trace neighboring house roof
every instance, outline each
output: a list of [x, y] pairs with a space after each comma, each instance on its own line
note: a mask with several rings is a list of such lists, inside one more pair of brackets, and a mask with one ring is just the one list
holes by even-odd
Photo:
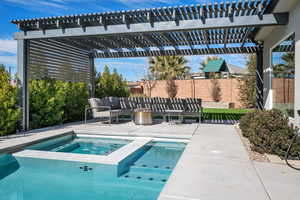
[[205, 67], [203, 71], [206, 72], [217, 72], [226, 71], [227, 64], [226, 64], [225, 60], [211, 60], [210, 62], [209, 60]]
[[134, 81], [128, 81], [127, 84], [128, 87], [131, 88], [139, 87], [139, 83]]
[[239, 67], [231, 64], [227, 64], [228, 70], [230, 74], [248, 74], [248, 70], [245, 68]]

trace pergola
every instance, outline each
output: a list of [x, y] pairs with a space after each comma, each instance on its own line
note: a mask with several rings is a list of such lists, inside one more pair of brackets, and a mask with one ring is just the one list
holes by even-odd
[[279, 0], [240, 0], [235, 2], [193, 5], [189, 6], [166, 7], [151, 9], [142, 9], [125, 11], [51, 17], [17, 20], [11, 21], [19, 27], [20, 32], [15, 33], [15, 38], [18, 42], [18, 75], [22, 90], [22, 123], [24, 131], [29, 128], [29, 100], [28, 85], [29, 79], [48, 77], [61, 80], [90, 82], [94, 92], [94, 58], [144, 57], [153, 56], [188, 55], [221, 54], [244, 54], [257, 53], [257, 108], [263, 108], [263, 41], [255, 41], [255, 37], [261, 27], [268, 26], [286, 25], [288, 21], [288, 13], [276, 13], [272, 12]]

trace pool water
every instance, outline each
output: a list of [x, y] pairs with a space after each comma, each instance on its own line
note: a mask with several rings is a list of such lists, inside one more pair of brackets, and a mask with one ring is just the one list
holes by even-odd
[[87, 154], [103, 155], [107, 155], [113, 152], [131, 142], [131, 140], [120, 139], [102, 138], [98, 138], [78, 137], [72, 137], [74, 138], [64, 140], [51, 142], [51, 141], [33, 146], [27, 149], [33, 149], [49, 151], [62, 152], [70, 153]]
[[90, 200], [153, 200], [157, 199], [168, 178], [185, 148], [185, 144], [181, 143], [173, 143], [153, 142], [143, 147], [134, 158], [126, 163], [128, 169], [124, 174], [118, 175], [115, 170], [115, 166], [90, 163], [85, 163], [31, 158], [15, 157], [8, 155], [0, 157], [0, 199], [11, 200], [51, 200], [55, 199]]

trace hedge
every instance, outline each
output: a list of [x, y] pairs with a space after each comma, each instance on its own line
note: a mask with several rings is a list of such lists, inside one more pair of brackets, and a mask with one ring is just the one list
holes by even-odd
[[42, 80], [32, 80], [30, 83], [30, 128], [33, 129], [56, 125], [61, 124], [66, 122], [70, 122], [79, 121], [83, 119], [85, 106], [87, 105], [88, 93], [87, 87], [85, 83], [81, 83], [65, 82], [47, 78]]
[[19, 126], [20, 110], [17, 105], [17, 100], [16, 96], [17, 92], [17, 88], [11, 85], [10, 82], [10, 78], [8, 72], [6, 72], [4, 66], [0, 65], [0, 136], [15, 133], [17, 129]]

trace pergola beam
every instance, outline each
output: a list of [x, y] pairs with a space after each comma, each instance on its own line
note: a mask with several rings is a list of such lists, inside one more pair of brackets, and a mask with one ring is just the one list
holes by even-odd
[[244, 48], [236, 47], [229, 47], [225, 49], [223, 48], [214, 48], [206, 49], [208, 48], [188, 49], [166, 50], [162, 50], [142, 51], [138, 51], [116, 52], [99, 52], [95, 53], [94, 57], [97, 58], [113, 58], [134, 57], [149, 57], [154, 56], [177, 55], [181, 55], [185, 56], [190, 55], [199, 55], [220, 54], [232, 54], [255, 53], [257, 50], [257, 46], [252, 46], [254, 47], [242, 47]]
[[61, 29], [38, 30], [18, 32], [14, 35], [15, 39], [24, 39], [49, 38], [62, 37], [81, 36], [104, 35], [123, 34], [163, 32], [180, 31], [216, 29], [226, 28], [241, 27], [256, 27], [265, 26], [284, 25], [288, 23], [288, 13], [276, 13], [272, 14], [266, 14], [262, 16], [253, 15], [249, 16], [238, 16], [233, 18], [233, 20], [229, 18], [206, 18], [205, 23], [200, 20], [184, 20], [180, 21], [180, 24], [177, 24], [172, 21], [168, 21], [154, 22], [153, 25], [149, 23], [142, 23], [130, 24], [130, 26], [124, 25], [125, 24], [119, 25], [95, 26], [91, 26], [84, 28], [65, 28], [63, 32]]

